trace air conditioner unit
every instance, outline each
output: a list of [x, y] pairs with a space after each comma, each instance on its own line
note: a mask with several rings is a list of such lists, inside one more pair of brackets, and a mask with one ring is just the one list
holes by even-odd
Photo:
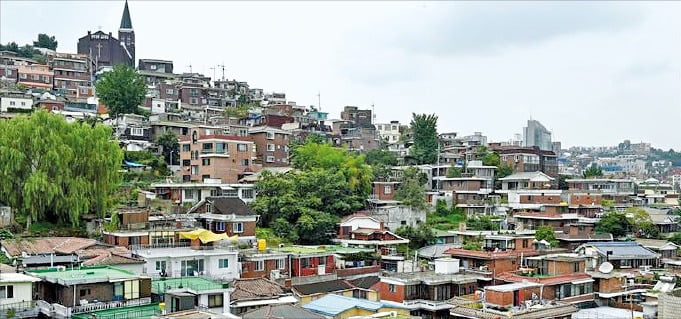
[[270, 273], [270, 279], [272, 280], [276, 280], [282, 278], [280, 270], [271, 270]]

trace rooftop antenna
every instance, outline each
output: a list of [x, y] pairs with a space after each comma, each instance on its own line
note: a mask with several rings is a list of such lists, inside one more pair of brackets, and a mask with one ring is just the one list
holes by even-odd
[[192, 66], [190, 63], [187, 67], [189, 68], [190, 72], [188, 73], [193, 73]]
[[318, 99], [318, 110], [321, 111], [321, 96], [319, 90], [317, 95]]
[[225, 80], [225, 67], [224, 62], [220, 65], [217, 66], [222, 68], [222, 80]]
[[215, 81], [216, 75], [215, 76], [216, 67], [210, 67], [209, 69], [213, 70], [213, 81]]
[[100, 25], [97, 26], [99, 32], [100, 31], [102, 30], [102, 26]]

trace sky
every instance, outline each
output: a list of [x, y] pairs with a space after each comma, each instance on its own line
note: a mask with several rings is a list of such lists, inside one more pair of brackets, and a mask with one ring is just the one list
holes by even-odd
[[[288, 100], [305, 105], [317, 105], [320, 92], [322, 110], [336, 119], [345, 104], [374, 109], [377, 124], [395, 120], [407, 125], [413, 113], [438, 113], [438, 131], [467, 135], [481, 131], [491, 141], [507, 141], [522, 130], [529, 118], [541, 121], [564, 146], [610, 146], [625, 140], [651, 142], [654, 147], [681, 150], [681, 135], [678, 129], [681, 122], [681, 1], [647, 2], [622, 1], [589, 2], [575, 1], [498, 2], [356, 1], [332, 2], [133, 1], [129, 4], [136, 41], [136, 57], [173, 60], [176, 73], [192, 71], [222, 77], [220, 65], [225, 64], [227, 78], [244, 81], [267, 92], [286, 92]], [[40, 32], [57, 36], [59, 52], [76, 52], [77, 39], [92, 31], [118, 32], [124, 1], [1, 1], [0, 5], [0, 42], [32, 43]]]

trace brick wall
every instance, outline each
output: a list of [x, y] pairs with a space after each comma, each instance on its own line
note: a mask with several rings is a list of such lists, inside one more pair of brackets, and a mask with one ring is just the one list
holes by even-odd
[[[395, 284], [395, 285], [384, 282], [380, 282], [378, 287], [379, 287], [380, 298], [383, 300], [387, 300], [396, 302], [401, 303], [404, 301], [405, 291], [405, 285], [399, 285]], [[394, 286], [394, 292], [390, 292], [390, 286]]]

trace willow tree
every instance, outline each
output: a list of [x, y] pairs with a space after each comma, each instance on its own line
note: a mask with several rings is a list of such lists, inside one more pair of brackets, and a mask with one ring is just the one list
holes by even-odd
[[410, 123], [410, 129], [413, 135], [413, 145], [410, 150], [410, 155], [416, 160], [417, 164], [433, 164], [437, 161], [438, 149], [437, 122], [438, 118], [436, 114], [414, 114]]
[[123, 155], [117, 143], [111, 140], [111, 129], [101, 125], [92, 126], [84, 123], [68, 123], [60, 116], [41, 111], [27, 116], [18, 117], [7, 121], [0, 121], [0, 198], [15, 209], [15, 216], [25, 217], [27, 229], [33, 220], [44, 220], [55, 223], [69, 223], [74, 226], [78, 225], [81, 214], [95, 213], [102, 217], [114, 203], [114, 193], [120, 183], [119, 171]]

